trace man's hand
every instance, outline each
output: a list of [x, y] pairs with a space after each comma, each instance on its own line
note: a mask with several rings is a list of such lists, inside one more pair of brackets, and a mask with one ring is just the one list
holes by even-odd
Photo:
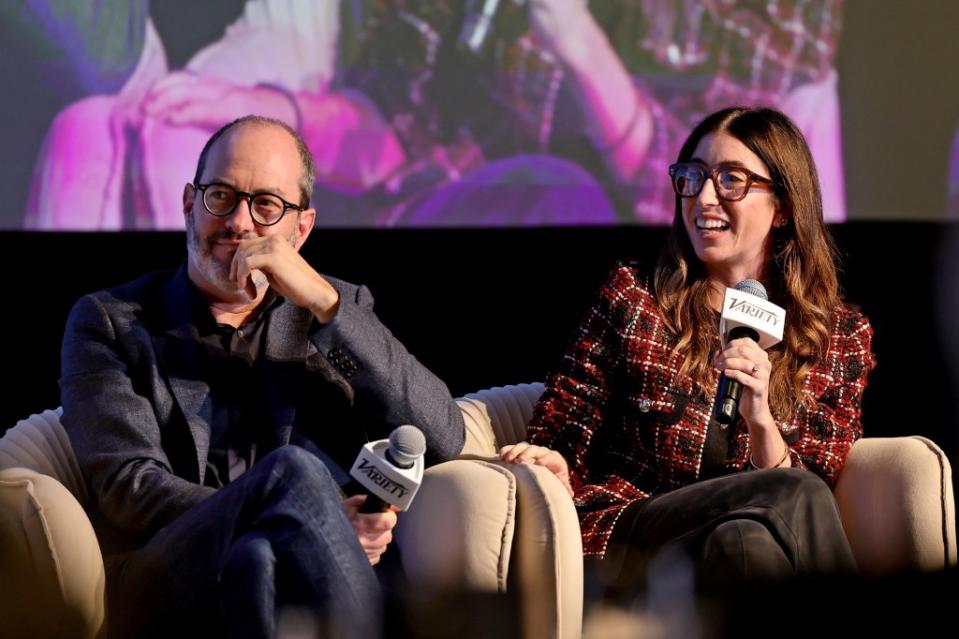
[[297, 305], [311, 310], [321, 322], [329, 322], [333, 317], [339, 302], [339, 295], [335, 288], [318, 273], [312, 267], [290, 243], [288, 239], [279, 235], [267, 235], [241, 241], [233, 258], [230, 276], [255, 300], [258, 290], [257, 273], [262, 273], [276, 292]]
[[250, 113], [256, 113], [277, 118], [292, 125], [296, 124], [296, 112], [288, 96], [272, 88], [240, 86], [214, 76], [196, 74], [184, 71], [174, 71], [157, 81], [143, 100], [141, 107], [144, 114], [176, 126], [191, 126], [213, 131], [234, 120]]
[[356, 534], [359, 542], [366, 554], [371, 565], [376, 565], [392, 540], [392, 530], [398, 521], [395, 507], [385, 512], [375, 513], [359, 513], [359, 509], [366, 499], [368, 495], [355, 495], [342, 502], [342, 507]]

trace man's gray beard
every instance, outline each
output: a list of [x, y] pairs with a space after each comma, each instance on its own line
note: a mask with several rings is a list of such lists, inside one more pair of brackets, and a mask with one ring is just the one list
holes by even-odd
[[[223, 291], [232, 294], [245, 292], [234, 279], [230, 277], [231, 264], [223, 265], [216, 260], [209, 244], [202, 243], [196, 231], [192, 211], [187, 214], [186, 224], [188, 257], [193, 266], [197, 270], [210, 282]], [[254, 284], [258, 290], [268, 285], [268, 279], [265, 274], [258, 270], [253, 270], [252, 277]], [[288, 241], [295, 249], [297, 228], [294, 228]]]
[[233, 294], [242, 291], [236, 281], [230, 278], [231, 264], [223, 265], [216, 260], [209, 245], [202, 243], [195, 229], [192, 211], [188, 216], [186, 225], [188, 252], [188, 257], [194, 268], [201, 273], [203, 277], [222, 291]]

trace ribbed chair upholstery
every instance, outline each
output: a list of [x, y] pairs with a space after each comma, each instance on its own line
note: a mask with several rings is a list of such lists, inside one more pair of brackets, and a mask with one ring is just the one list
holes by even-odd
[[474, 454], [483, 456], [496, 455], [499, 448], [505, 445], [524, 441], [526, 437], [526, 427], [531, 419], [536, 404], [544, 389], [543, 383], [525, 383], [488, 389], [469, 394], [457, 401], [466, 418], [467, 428], [467, 440], [463, 450], [463, 454]]
[[21, 420], [0, 439], [0, 468], [17, 467], [26, 468], [55, 478], [68, 489], [80, 504], [86, 504], [88, 499], [87, 488], [67, 435], [60, 423], [62, 408], [48, 410]]
[[105, 578], [102, 556], [91, 524], [82, 505], [88, 501], [88, 492], [68, 439], [59, 421], [60, 412], [48, 410], [19, 422], [0, 439], [0, 592], [0, 637], [90, 638], [107, 636], [104, 604]]

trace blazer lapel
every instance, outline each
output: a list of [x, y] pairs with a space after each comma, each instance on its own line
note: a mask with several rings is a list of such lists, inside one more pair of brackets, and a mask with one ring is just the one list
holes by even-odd
[[170, 385], [170, 389], [186, 420], [195, 448], [199, 484], [203, 482], [209, 450], [212, 418], [212, 407], [206, 373], [197, 330], [192, 321], [191, 313], [193, 301], [190, 291], [185, 263], [163, 289], [162, 306], [159, 312], [163, 322], [154, 336], [154, 344]]
[[317, 374], [340, 389], [352, 403], [353, 390], [347, 381], [333, 368], [308, 337], [314, 317], [308, 310], [296, 306], [288, 301], [283, 301], [271, 313], [268, 319], [266, 337], [265, 356], [261, 364], [272, 429], [268, 443], [271, 449], [288, 443], [296, 415], [296, 408], [305, 377]]

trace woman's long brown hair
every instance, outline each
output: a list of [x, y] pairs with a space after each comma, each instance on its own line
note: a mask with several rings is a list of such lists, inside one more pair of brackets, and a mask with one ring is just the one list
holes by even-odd
[[[786, 224], [771, 229], [770, 258], [761, 279], [772, 301], [787, 310], [783, 342], [769, 350], [772, 369], [769, 394], [771, 411], [777, 420], [787, 420], [797, 403], [809, 403], [813, 398], [800, 396], [800, 389], [812, 365], [824, 356], [829, 344], [831, 314], [839, 302], [836, 249], [823, 221], [822, 200], [818, 177], [812, 157], [804, 138], [793, 122], [780, 112], [767, 108], [750, 109], [738, 107], [723, 110], [709, 116], [693, 130], [680, 151], [678, 161], [688, 161], [702, 138], [711, 133], [726, 133], [740, 141], [763, 161], [776, 185], [777, 210], [786, 217]], [[690, 352], [677, 375], [689, 375], [702, 390], [710, 389], [717, 379], [711, 362], [720, 347], [717, 318], [709, 303], [709, 287], [704, 266], [695, 253], [683, 222], [681, 199], [676, 197], [676, 211], [669, 236], [656, 268], [654, 279], [655, 294], [667, 324], [679, 339], [677, 348]]]

